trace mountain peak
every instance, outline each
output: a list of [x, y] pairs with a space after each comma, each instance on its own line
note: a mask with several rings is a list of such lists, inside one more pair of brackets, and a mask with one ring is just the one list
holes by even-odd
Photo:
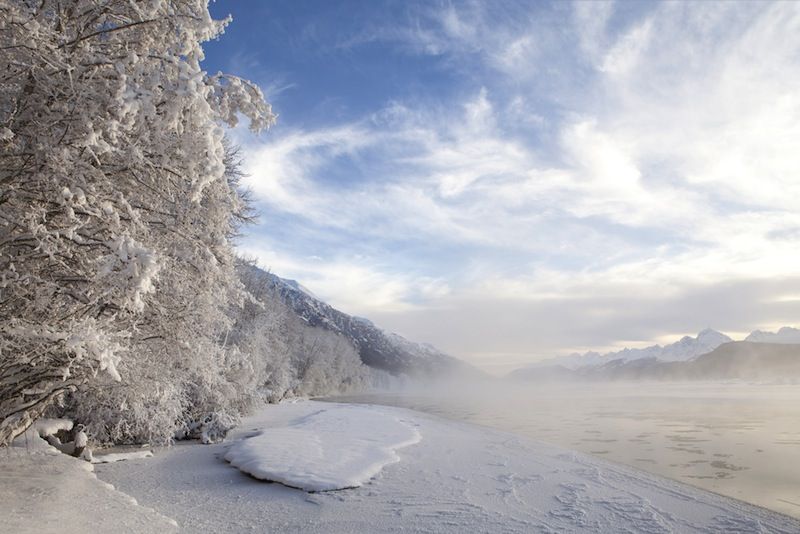
[[[678, 341], [664, 346], [655, 345], [639, 349], [626, 348], [614, 352], [610, 352], [602, 355], [596, 352], [588, 352], [584, 354], [574, 354], [545, 360], [532, 367], [539, 367], [557, 365], [570, 369], [576, 369], [604, 365], [612, 361], [625, 362], [647, 359], [655, 359], [661, 361], [687, 361], [712, 351], [722, 344], [733, 341], [729, 336], [710, 328], [705, 328], [694, 337], [688, 335], [683, 337]], [[796, 332], [800, 335], [800, 329]]]
[[716, 337], [728, 337], [728, 336], [718, 331], [711, 328], [706, 328], [697, 333], [697, 338], [713, 336]]
[[725, 334], [718, 331], [710, 328], [706, 328], [697, 334], [697, 340], [710, 341], [716, 342], [721, 340], [722, 343], [733, 341], [730, 337]]

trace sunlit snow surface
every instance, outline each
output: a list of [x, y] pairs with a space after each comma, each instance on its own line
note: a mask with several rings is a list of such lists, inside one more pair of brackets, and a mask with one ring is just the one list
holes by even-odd
[[224, 458], [244, 472], [258, 478], [309, 491], [325, 491], [358, 487], [379, 473], [384, 466], [399, 460], [396, 450], [419, 442], [420, 436], [415, 424], [377, 408], [356, 405], [324, 407], [290, 422], [283, 426], [270, 428], [257, 435], [233, 444]]
[[115, 490], [113, 486], [97, 479], [91, 464], [58, 452], [38, 437], [29, 436], [28, 444], [0, 450], [0, 532], [17, 534], [120, 533], [163, 534], [178, 531], [177, 523], [153, 510], [139, 505], [133, 497]]
[[[646, 473], [493, 429], [452, 421], [404, 409], [370, 406], [367, 412], [353, 410], [352, 405], [310, 402], [265, 407], [242, 423], [229, 437], [228, 443], [209, 445], [181, 445], [157, 451], [153, 458], [97, 465], [98, 476], [137, 498], [143, 504], [177, 520], [184, 532], [294, 532], [298, 533], [409, 532], [465, 533], [542, 532], [718, 533], [739, 532], [800, 533], [800, 521]], [[265, 437], [276, 429], [291, 428], [324, 408], [350, 429], [346, 418], [368, 416], [361, 428], [387, 420], [415, 423], [422, 438], [417, 444], [396, 451], [401, 460], [387, 465], [374, 477], [357, 488], [311, 494], [279, 484], [270, 484], [245, 475], [223, 460], [226, 450], [260, 431]], [[293, 449], [298, 457], [310, 450], [297, 442]], [[529, 406], [509, 405], [508, 410], [529, 410]]]

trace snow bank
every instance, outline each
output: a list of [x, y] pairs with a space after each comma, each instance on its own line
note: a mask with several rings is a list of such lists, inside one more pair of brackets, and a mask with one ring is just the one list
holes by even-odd
[[39, 435], [43, 437], [49, 435], [55, 435], [58, 431], [63, 430], [70, 431], [73, 427], [73, 421], [66, 419], [54, 419], [42, 418], [35, 421], [32, 426]]
[[414, 423], [368, 406], [335, 406], [331, 405], [289, 422], [285, 426], [271, 427], [252, 437], [244, 439], [232, 445], [224, 458], [242, 471], [258, 478], [309, 491], [326, 491], [358, 487], [375, 476], [388, 464], [400, 461], [395, 450], [420, 442], [421, 436]]
[[11, 443], [11, 449], [23, 449], [28, 452], [36, 452], [48, 454], [61, 454], [61, 451], [52, 446], [42, 437], [34, 424], [23, 433], [17, 436]]
[[[62, 443], [56, 435], [60, 430], [69, 431], [73, 429], [73, 421], [66, 419], [54, 419], [42, 418], [37, 420], [24, 432], [15, 438], [10, 445], [15, 449], [24, 449], [29, 452], [36, 452], [50, 454], [62, 454], [73, 455], [76, 447], [86, 448], [88, 442], [88, 438], [81, 428], [74, 440]], [[85, 449], [80, 457], [90, 462], [92, 454], [90, 449]]]
[[[7, 449], [0, 449], [0, 516], [2, 520], [2, 531], [16, 534], [33, 533], [121, 532], [154, 533], [177, 532], [177, 523], [149, 508], [139, 506], [134, 498], [115, 490], [113, 486], [97, 479], [91, 464], [59, 453], [48, 454], [12, 447]], [[46, 442], [38, 437], [34, 438], [47, 446]]]

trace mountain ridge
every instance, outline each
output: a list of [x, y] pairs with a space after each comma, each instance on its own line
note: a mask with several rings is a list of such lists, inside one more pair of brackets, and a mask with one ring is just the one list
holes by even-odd
[[466, 363], [443, 352], [430, 345], [411, 341], [399, 335], [382, 330], [369, 319], [349, 315], [334, 308], [320, 299], [296, 281], [285, 279], [255, 266], [251, 266], [264, 276], [275, 292], [288, 308], [310, 326], [323, 328], [342, 335], [354, 345], [363, 363], [367, 366], [382, 370], [394, 375], [405, 375], [428, 378], [437, 378], [455, 374], [478, 375], [482, 373]]
[[637, 380], [672, 381], [710, 380], [737, 380], [799, 383], [800, 379], [800, 344], [754, 342], [750, 341], [732, 341], [721, 345], [710, 352], [686, 361], [662, 361], [655, 358], [643, 358], [629, 361], [613, 360], [601, 366], [585, 367], [571, 370], [559, 365], [536, 368], [525, 368], [516, 370], [508, 375], [511, 379], [525, 381], [614, 381]]
[[765, 343], [790, 344], [800, 344], [800, 329], [785, 326], [780, 328], [777, 332], [769, 332], [758, 330], [756, 330], [747, 336], [744, 341]]
[[600, 366], [616, 360], [631, 361], [640, 359], [655, 358], [662, 361], [685, 361], [709, 352], [713, 350], [721, 344], [733, 341], [730, 337], [710, 328], [706, 328], [698, 333], [696, 337], [684, 336], [678, 341], [663, 346], [658, 344], [639, 349], [627, 348], [602, 354], [595, 351], [590, 351], [582, 354], [576, 353], [565, 356], [550, 358], [529, 366], [530, 368], [547, 367], [556, 365], [572, 370], [584, 367]]

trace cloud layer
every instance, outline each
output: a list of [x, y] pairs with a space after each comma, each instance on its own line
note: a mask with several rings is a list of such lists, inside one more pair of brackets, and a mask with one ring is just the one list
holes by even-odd
[[[434, 70], [442, 82], [423, 89], [414, 83], [415, 69], [407, 68], [407, 90], [366, 108], [351, 104], [346, 113], [299, 124], [287, 123], [265, 139], [239, 138], [245, 149], [248, 179], [263, 212], [262, 223], [244, 238], [240, 247], [282, 276], [296, 277], [330, 303], [415, 339], [431, 342], [488, 369], [503, 371], [530, 360], [585, 348], [601, 349], [666, 340], [710, 325], [734, 333], [798, 322], [800, 244], [800, 8], [796, 3], [553, 4], [532, 10], [527, 4], [491, 2], [410, 6], [403, 19], [390, 23], [378, 18], [339, 33], [329, 52], [357, 58], [375, 48], [400, 65], [407, 59]], [[291, 75], [282, 97], [293, 92]]]

